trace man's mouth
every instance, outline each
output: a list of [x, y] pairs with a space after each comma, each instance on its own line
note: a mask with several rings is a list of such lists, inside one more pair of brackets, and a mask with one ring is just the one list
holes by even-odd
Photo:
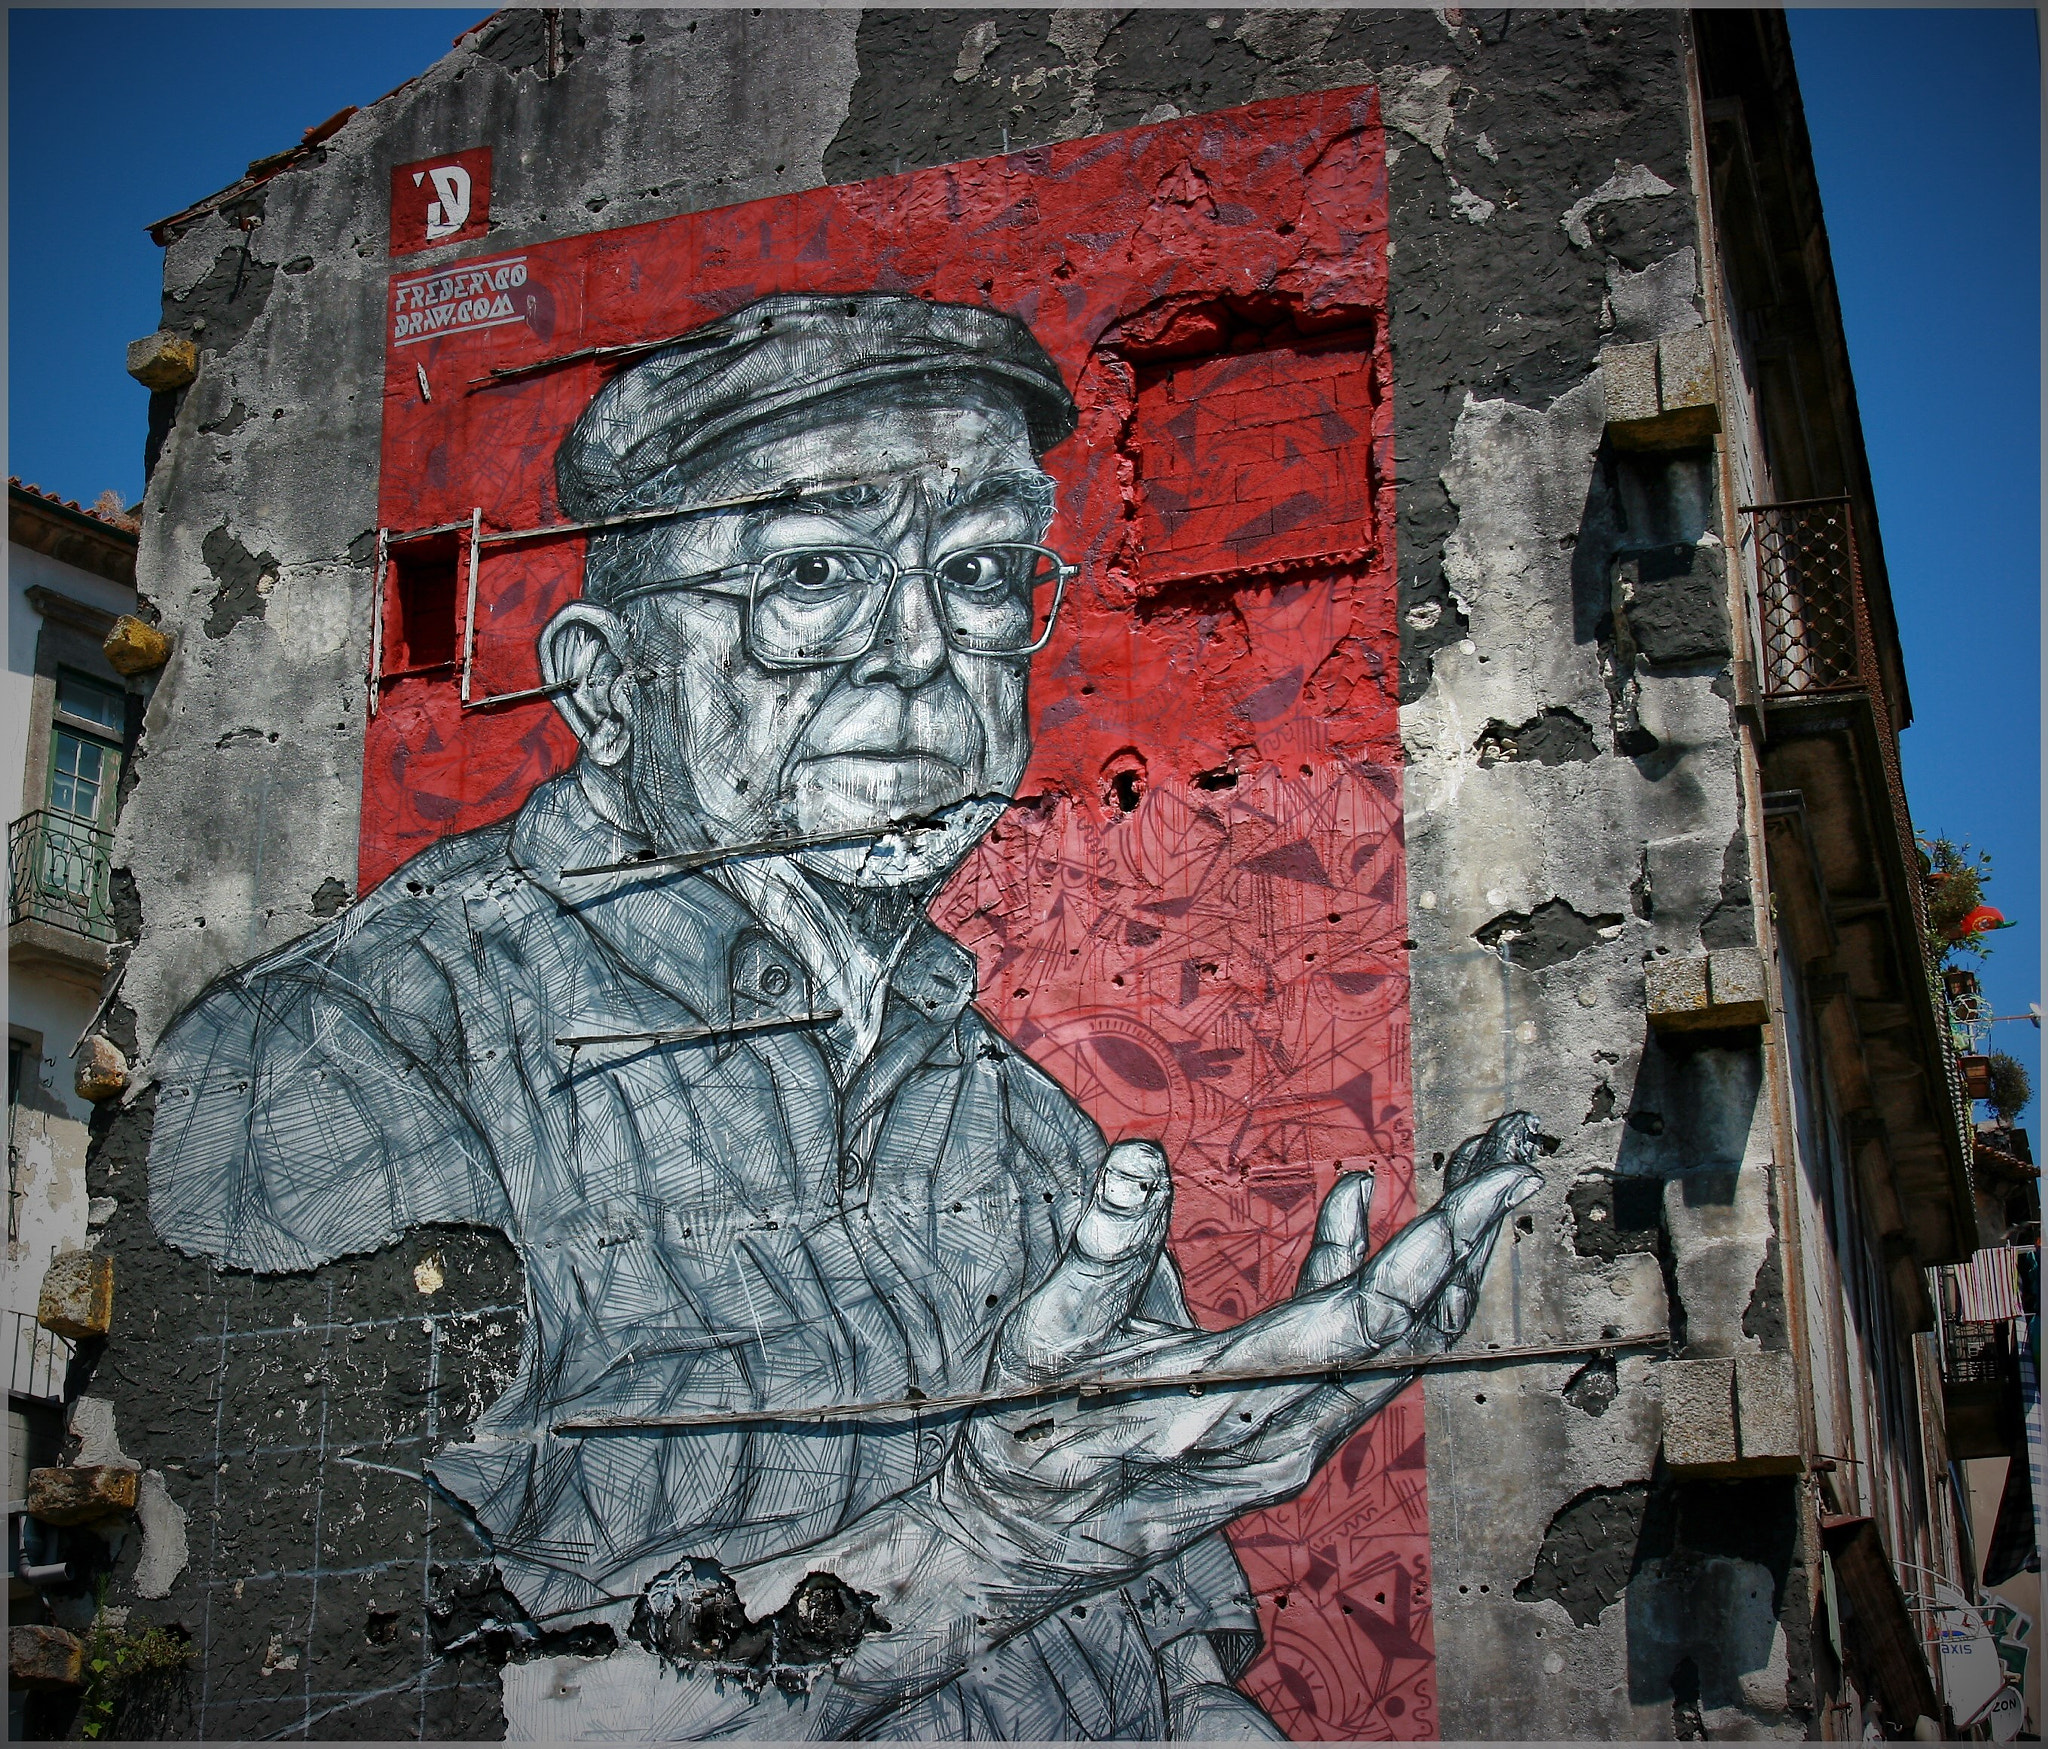
[[838, 753], [803, 759], [791, 772], [791, 793], [801, 816], [862, 824], [880, 825], [913, 820], [958, 803], [970, 794], [968, 775], [960, 766], [934, 755]]

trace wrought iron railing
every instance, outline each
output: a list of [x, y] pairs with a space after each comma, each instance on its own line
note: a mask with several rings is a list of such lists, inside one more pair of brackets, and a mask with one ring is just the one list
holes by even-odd
[[1756, 582], [1753, 623], [1758, 643], [1758, 686], [1766, 705], [1852, 694], [1867, 705], [1906, 875], [1903, 885], [1920, 950], [1928, 997], [1939, 1034], [1940, 1073], [1948, 1088], [1955, 1138], [1967, 1177], [1974, 1181], [1972, 1106], [1962, 1082], [1948, 1028], [1946, 993], [1939, 980], [1940, 955], [1929, 932], [1916, 838], [1906, 800], [1893, 710], [1884, 686], [1862, 580], [1851, 500], [1845, 497], [1745, 506], [1753, 542]]
[[1861, 586], [1849, 501], [1845, 497], [1749, 507], [1759, 585], [1759, 685], [1767, 700], [1865, 688], [1871, 684], [1862, 633]]
[[112, 832], [51, 810], [39, 810], [16, 819], [9, 828], [10, 925], [31, 920], [71, 931], [96, 941], [112, 942], [115, 938], [108, 893]]
[[74, 1343], [42, 1327], [32, 1313], [10, 1311], [12, 1346], [9, 1395], [48, 1401], [61, 1401]]
[[1945, 1381], [1951, 1385], [1997, 1385], [2005, 1382], [2015, 1367], [2008, 1322], [1977, 1322], [1954, 1320], [1944, 1322], [1942, 1368]]

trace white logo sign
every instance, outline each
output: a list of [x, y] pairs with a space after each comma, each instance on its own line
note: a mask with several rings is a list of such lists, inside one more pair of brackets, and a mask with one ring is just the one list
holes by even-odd
[[524, 320], [524, 308], [515, 308], [514, 292], [528, 283], [525, 257], [514, 257], [456, 267], [392, 282], [392, 343], [409, 344], [447, 333], [488, 328]]
[[417, 188], [429, 175], [439, 199], [429, 204], [426, 215], [425, 235], [428, 240], [437, 240], [452, 235], [464, 225], [469, 215], [471, 199], [471, 178], [468, 171], [458, 165], [437, 168], [413, 174], [413, 183]]

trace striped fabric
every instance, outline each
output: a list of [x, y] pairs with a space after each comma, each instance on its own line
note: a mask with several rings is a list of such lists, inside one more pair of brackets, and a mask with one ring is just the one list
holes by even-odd
[[1979, 1250], [1968, 1262], [1954, 1266], [1950, 1272], [1956, 1294], [1955, 1317], [1966, 1322], [1997, 1322], [2022, 1317], [2017, 1267], [2019, 1249], [2009, 1246]]

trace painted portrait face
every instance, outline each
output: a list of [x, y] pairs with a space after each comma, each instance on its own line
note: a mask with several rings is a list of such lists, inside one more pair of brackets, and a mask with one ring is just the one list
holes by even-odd
[[849, 482], [781, 504], [675, 521], [631, 538], [646, 545], [614, 603], [632, 646], [631, 738], [621, 773], [648, 830], [663, 843], [692, 843], [692, 823], [721, 843], [874, 832], [916, 821], [910, 832], [806, 852], [812, 872], [859, 885], [927, 883], [953, 868], [999, 814], [1028, 761], [1028, 650], [1042, 632], [1058, 583], [1054, 560], [1034, 550], [1049, 522], [1053, 484], [1035, 463], [1024, 416], [1004, 395], [958, 380], [883, 403], [846, 396], [743, 432], [690, 479], [686, 496], [697, 503], [764, 496], [803, 482]]

